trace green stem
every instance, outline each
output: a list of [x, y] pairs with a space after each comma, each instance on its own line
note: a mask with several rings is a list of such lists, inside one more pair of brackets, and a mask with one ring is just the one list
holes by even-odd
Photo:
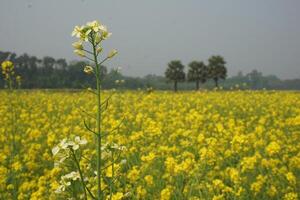
[[112, 151], [112, 161], [111, 159], [112, 165], [112, 175], [110, 183], [110, 200], [112, 200], [113, 188], [114, 173], [114, 151]]
[[97, 129], [96, 135], [97, 139], [97, 163], [97, 199], [100, 200], [102, 199], [101, 190], [101, 168], [102, 162], [101, 164], [102, 159], [101, 144], [102, 140], [101, 142], [101, 90], [100, 86], [101, 82], [100, 77], [100, 67], [98, 63], [96, 48], [96, 46], [94, 38], [93, 39], [92, 44], [93, 48], [94, 62], [95, 62], [96, 70], [96, 76], [97, 100], [97, 119], [96, 123]]
[[70, 149], [71, 151], [75, 162], [80, 175], [82, 185], [84, 192], [85, 200], [87, 200], [86, 186], [85, 185], [84, 179], [80, 166], [79, 161], [78, 161], [74, 151], [71, 147]]
[[[18, 191], [17, 172], [12, 168], [12, 164], [15, 162], [16, 152], [16, 141], [15, 137], [16, 131], [15, 121], [16, 115], [13, 103], [13, 98], [14, 92], [11, 79], [9, 77], [8, 82], [8, 86], [9, 104], [9, 108], [11, 124], [11, 132], [12, 136], [11, 143], [11, 161], [10, 159], [11, 171], [12, 183], [14, 187], [13, 190], [12, 195], [14, 200], [17, 200], [18, 195]], [[8, 136], [9, 138], [7, 139], [10, 139], [10, 137]]]

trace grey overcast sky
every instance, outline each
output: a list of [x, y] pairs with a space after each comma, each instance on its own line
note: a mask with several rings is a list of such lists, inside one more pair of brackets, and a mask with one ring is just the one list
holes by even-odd
[[106, 41], [105, 47], [107, 51], [112, 48], [118, 49], [119, 54], [111, 63], [107, 63], [107, 67], [122, 67], [122, 72], [127, 75], [142, 76], [151, 73], [162, 75], [169, 61], [175, 59], [180, 59], [185, 65], [194, 60], [201, 60], [205, 61], [212, 55], [218, 54], [223, 56], [227, 62], [229, 75], [235, 75], [240, 70], [246, 73], [253, 69], [257, 69], [267, 75], [274, 74], [282, 78], [300, 78], [300, 0], [0, 0], [0, 51], [12, 51], [18, 54], [26, 53], [40, 57], [48, 55], [57, 58], [65, 58], [69, 61], [78, 59], [73, 53], [71, 44], [74, 40], [70, 35], [73, 27], [95, 19], [99, 20], [108, 27], [113, 34], [111, 38]]

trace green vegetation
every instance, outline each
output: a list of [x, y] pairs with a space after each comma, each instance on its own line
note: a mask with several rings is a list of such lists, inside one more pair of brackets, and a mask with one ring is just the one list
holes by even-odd
[[[47, 56], [41, 59], [36, 57], [25, 54], [18, 56], [14, 53], [0, 51], [0, 61], [9, 60], [15, 64], [16, 73], [22, 77], [22, 88], [28, 89], [35, 88], [48, 88], [52, 89], [57, 88], [67, 88], [78, 89], [85, 88], [91, 85], [96, 85], [92, 77], [82, 73], [82, 67], [87, 65], [87, 62], [79, 61], [73, 61], [68, 63], [65, 59], [57, 59]], [[286, 80], [281, 80], [277, 77], [273, 75], [266, 76], [256, 70], [252, 70], [251, 72], [243, 74], [241, 71], [238, 74], [219, 81], [223, 88], [228, 89], [237, 87], [247, 89], [263, 89], [296, 90], [300, 90], [300, 79]], [[115, 80], [125, 80], [123, 85], [117, 87], [123, 89], [144, 89], [152, 87], [153, 89], [160, 90], [173, 90], [173, 83], [168, 81], [165, 77], [157, 75], [151, 74], [141, 77], [130, 77], [122, 75], [116, 68], [108, 71], [106, 67], [102, 67], [102, 76], [105, 76], [102, 82], [103, 89], [111, 89], [116, 87]], [[195, 82], [184, 82], [178, 85], [178, 90], [195, 90]], [[214, 88], [214, 83], [212, 80], [208, 80], [199, 87], [206, 89]], [[4, 81], [2, 76], [0, 79], [0, 88], [4, 88]], [[186, 77], [189, 79], [189, 72]]]

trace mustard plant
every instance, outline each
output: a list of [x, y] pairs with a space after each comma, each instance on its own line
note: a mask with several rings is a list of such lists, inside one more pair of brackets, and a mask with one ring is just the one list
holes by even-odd
[[[52, 149], [53, 155], [57, 158], [58, 162], [55, 164], [66, 164], [70, 166], [70, 162], [75, 163], [75, 167], [71, 163], [72, 170], [76, 170], [61, 177], [60, 184], [56, 192], [61, 193], [68, 189], [73, 184], [77, 188], [76, 183], [80, 182], [81, 188], [83, 195], [79, 196], [80, 198], [87, 199], [91, 198], [97, 200], [108, 199], [112, 199], [114, 191], [115, 191], [114, 184], [117, 178], [115, 174], [115, 164], [120, 158], [120, 154], [125, 148], [114, 143], [105, 143], [104, 138], [119, 127], [122, 123], [122, 122], [116, 127], [109, 131], [103, 129], [102, 124], [104, 111], [106, 110], [110, 99], [114, 93], [111, 93], [105, 100], [102, 96], [101, 92], [102, 90], [101, 85], [103, 77], [102, 74], [102, 66], [104, 62], [110, 60], [117, 54], [117, 50], [111, 50], [108, 55], [101, 58], [101, 53], [103, 52], [102, 43], [110, 37], [111, 33], [109, 33], [106, 27], [97, 21], [94, 21], [82, 26], [75, 26], [72, 35], [79, 39], [72, 44], [75, 54], [88, 60], [89, 64], [83, 67], [83, 71], [89, 75], [93, 75], [96, 81], [96, 85], [95, 89], [89, 88], [88, 89], [95, 97], [97, 109], [95, 115], [85, 110], [80, 110], [88, 117], [95, 122], [95, 126], [93, 126], [84, 119], [84, 127], [95, 136], [94, 144], [96, 149], [96, 165], [93, 166], [93, 160], [92, 156], [85, 156], [84, 153], [87, 142], [85, 139], [77, 136], [70, 139], [65, 139], [58, 145]], [[93, 175], [94, 174], [96, 175], [96, 185], [97, 183], [96, 195], [93, 191], [93, 184], [91, 180]], [[85, 168], [85, 172], [80, 161], [82, 157], [90, 163], [89, 166]], [[111, 175], [107, 176], [103, 176], [103, 171], [108, 168], [111, 168]], [[103, 187], [102, 180], [108, 181], [108, 187]], [[92, 175], [91, 173], [93, 167], [95, 167], [94, 173]], [[77, 198], [77, 194], [73, 194], [73, 198]], [[82, 149], [78, 148], [82, 145]]]
[[18, 143], [17, 138], [20, 140], [20, 137], [16, 137], [17, 131], [17, 104], [14, 103], [19, 99], [16, 95], [15, 89], [20, 88], [21, 86], [21, 76], [16, 75], [14, 66], [13, 62], [7, 60], [1, 63], [2, 74], [4, 79], [4, 86], [8, 93], [8, 103], [10, 122], [9, 126], [7, 126], [7, 140], [10, 145], [10, 156], [7, 157], [8, 159], [6, 164], [9, 166], [10, 171], [10, 175], [7, 181], [8, 190], [11, 190], [12, 199], [17, 199], [18, 195], [18, 174], [17, 172], [20, 168], [20, 164], [18, 154], [20, 146]]

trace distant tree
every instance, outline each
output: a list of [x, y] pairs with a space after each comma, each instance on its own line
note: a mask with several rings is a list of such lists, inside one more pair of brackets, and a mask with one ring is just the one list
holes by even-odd
[[227, 75], [227, 70], [225, 66], [226, 62], [225, 62], [224, 58], [218, 55], [214, 56], [211, 56], [208, 61], [210, 63], [208, 64], [209, 70], [209, 77], [214, 80], [216, 88], [217, 86], [218, 88], [218, 81], [221, 79], [225, 79]]
[[[22, 78], [22, 88], [26, 89], [35, 88], [85, 88], [94, 84], [92, 77], [82, 73], [84, 66], [91, 65], [87, 62], [78, 61], [68, 62], [64, 59], [56, 59], [49, 57], [42, 59], [25, 54], [19, 56], [12, 52], [8, 52], [0, 51], [0, 64], [5, 60], [11, 60], [15, 65], [16, 74], [20, 75]], [[234, 87], [238, 85], [243, 88], [260, 89], [264, 88], [269, 89], [285, 89], [300, 90], [300, 79], [288, 80], [281, 80], [277, 77], [273, 75], [266, 76], [257, 70], [253, 70], [247, 74], [240, 72], [236, 75], [224, 81], [224, 87], [227, 88]], [[172, 89], [173, 85], [168, 84], [165, 77], [152, 74], [141, 78], [136, 78], [122, 75], [119, 71], [114, 69], [107, 71], [107, 68], [103, 66], [101, 69], [101, 77], [103, 81], [102, 88], [109, 89], [116, 87], [115, 80], [125, 80], [125, 83], [117, 87], [124, 89], [135, 89], [149, 87], [157, 89], [166, 90]], [[190, 83], [186, 83], [181, 86], [181, 89], [191, 90], [194, 86]], [[4, 88], [4, 83], [3, 76], [0, 75], [0, 88]], [[175, 76], [171, 69], [167, 73]], [[187, 78], [191, 79], [191, 72], [189, 72]], [[181, 76], [185, 76], [182, 69], [177, 71], [182, 71]], [[174, 89], [176, 84], [177, 89], [177, 83], [174, 83]], [[213, 62], [209, 62], [211, 67]], [[182, 81], [184, 79], [176, 79], [178, 80]], [[173, 79], [168, 78], [173, 81]]]
[[166, 78], [174, 82], [174, 91], [176, 92], [178, 88], [177, 87], [178, 82], [181, 82], [185, 80], [184, 65], [179, 60], [175, 60], [168, 63], [168, 67], [165, 72], [165, 74]]
[[144, 77], [143, 78], [145, 85], [145, 87], [149, 88], [158, 89], [166, 90], [170, 88], [168, 84], [165, 82], [167, 82], [165, 77], [156, 75], [154, 74], [149, 74]]
[[189, 81], [193, 81], [196, 82], [196, 90], [199, 90], [199, 83], [203, 83], [202, 84], [206, 82], [208, 78], [208, 69], [206, 65], [202, 62], [194, 61], [188, 65], [189, 67], [188, 73], [187, 76]]
[[11, 53], [9, 59], [11, 61], [14, 63], [15, 63], [17, 56], [15, 53]]
[[10, 52], [1, 52], [0, 50], [0, 64], [4, 61], [8, 59], [11, 54]]
[[237, 77], [241, 78], [245, 77], [244, 76], [242, 71], [238, 71], [237, 76]]
[[283, 89], [288, 90], [286, 89], [293, 90], [300, 90], [300, 79], [298, 78], [299, 79], [286, 80], [285, 79], [281, 85], [280, 84], [280, 89]]
[[101, 69], [100, 74], [101, 79], [103, 79], [107, 76], [108, 72], [107, 71], [107, 67], [103, 66], [101, 66], [100, 71]]
[[62, 59], [58, 59], [57, 58], [56, 63], [58, 69], [66, 70], [67, 64], [66, 60], [61, 58]]
[[55, 62], [56, 62], [54, 58], [47, 56], [43, 58], [43, 62], [44, 66], [47, 71], [48, 73], [48, 71], [52, 71], [54, 67]]
[[248, 82], [249, 82], [251, 87], [253, 88], [251, 89], [258, 89], [262, 87], [262, 84], [263, 74], [255, 69], [253, 70], [249, 73], [247, 74]]
[[26, 53], [16, 58], [15, 63], [16, 61], [16, 65], [17, 65], [21, 68], [23, 69], [21, 70], [27, 71], [25, 70], [29, 69], [29, 62], [30, 56], [29, 58], [28, 53], [27, 55]]

